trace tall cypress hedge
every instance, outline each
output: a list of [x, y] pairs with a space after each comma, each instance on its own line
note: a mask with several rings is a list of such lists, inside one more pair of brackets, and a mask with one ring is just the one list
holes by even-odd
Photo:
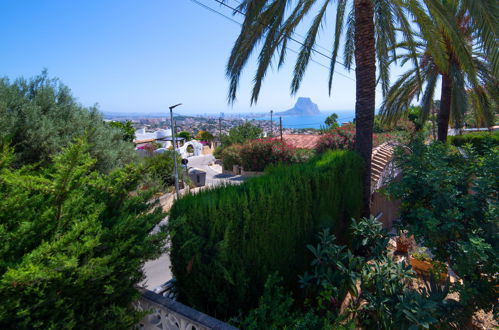
[[224, 319], [255, 307], [262, 293], [264, 284], [269, 274], [278, 271], [284, 278], [284, 285], [291, 290], [296, 290], [298, 285], [298, 275], [304, 273], [310, 261], [305, 246], [313, 242], [315, 235], [321, 228], [330, 227], [340, 240], [347, 241], [346, 231], [350, 218], [360, 216], [362, 159], [356, 154], [348, 151], [330, 151], [306, 163], [271, 167], [264, 176], [250, 179], [243, 184], [222, 187], [187, 196], [176, 202], [171, 210], [169, 225], [172, 236], [170, 256], [179, 300], [192, 307], [216, 317]]

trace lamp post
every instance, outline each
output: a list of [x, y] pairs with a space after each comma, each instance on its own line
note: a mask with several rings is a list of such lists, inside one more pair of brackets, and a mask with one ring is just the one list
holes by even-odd
[[270, 131], [270, 137], [274, 136], [273, 135], [273, 110], [270, 111], [270, 116], [271, 120], [270, 127], [271, 128]]
[[177, 104], [169, 107], [170, 111], [171, 126], [171, 130], [173, 145], [173, 150], [174, 170], [175, 186], [177, 199], [179, 199], [180, 195], [179, 194], [179, 184], [177, 166], [176, 151], [175, 130], [173, 118], [173, 109], [176, 107], [181, 105], [181, 103]]

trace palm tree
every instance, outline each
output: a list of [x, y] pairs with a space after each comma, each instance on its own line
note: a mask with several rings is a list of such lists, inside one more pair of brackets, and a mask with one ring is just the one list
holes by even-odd
[[[430, 23], [433, 27], [430, 31], [438, 31], [437, 35], [426, 38], [420, 33], [417, 34], [416, 46], [419, 63], [399, 78], [390, 89], [386, 96], [380, 112], [384, 122], [394, 123], [407, 111], [413, 99], [418, 97], [425, 86], [421, 103], [421, 122], [426, 121], [433, 106], [433, 100], [437, 82], [441, 77], [441, 99], [437, 119], [438, 125], [437, 134], [440, 141], [446, 142], [449, 122], [453, 123], [455, 127], [462, 127], [468, 99], [472, 101], [476, 116], [490, 125], [492, 118], [494, 100], [497, 96], [497, 81], [492, 72], [491, 64], [477, 46], [477, 34], [467, 10], [459, 1], [440, 1], [446, 3], [446, 17], [460, 34], [460, 48], [453, 44], [439, 20], [432, 16], [426, 24]], [[407, 49], [406, 43], [402, 43], [397, 46], [410, 51], [405, 54], [400, 54], [395, 58], [404, 63], [413, 56], [412, 49]], [[427, 26], [420, 31], [429, 30]]]
[[[337, 0], [335, 25], [333, 33], [334, 40], [330, 56], [329, 90], [331, 94], [332, 81], [340, 44], [340, 39], [345, 36], [344, 55], [344, 66], [349, 70], [355, 60], [356, 86], [356, 103], [355, 107], [356, 129], [356, 149], [365, 161], [363, 205], [363, 215], [369, 215], [372, 140], [375, 103], [376, 71], [376, 59], [378, 63], [379, 80], [385, 92], [389, 88], [389, 70], [388, 65], [389, 49], [396, 44], [396, 33], [395, 26], [399, 27], [402, 35], [409, 45], [413, 42], [411, 27], [400, 1], [380, 0]], [[330, 0], [297, 0], [245, 0], [238, 9], [245, 13], [245, 19], [232, 51], [227, 67], [227, 75], [230, 81], [229, 96], [230, 103], [235, 100], [241, 72], [253, 50], [257, 47], [259, 40], [263, 43], [258, 59], [259, 64], [255, 75], [251, 103], [257, 102], [262, 82], [276, 53], [279, 67], [285, 62], [288, 41], [295, 41], [295, 30], [307, 14], [311, 13], [317, 5], [317, 11], [303, 42], [295, 66], [291, 86], [291, 93], [296, 95], [312, 54], [319, 52], [314, 48], [319, 30], [323, 23], [329, 8], [335, 2]], [[287, 16], [287, 8], [292, 8]]]
[[[313, 9], [317, 8], [315, 15], [306, 35], [297, 59], [291, 84], [291, 93], [295, 94], [298, 90], [312, 53], [320, 53], [314, 48], [319, 29], [322, 25], [329, 7], [336, 3], [336, 19], [333, 33], [334, 39], [330, 55], [329, 86], [330, 91], [341, 38], [344, 34], [344, 66], [349, 70], [355, 59], [356, 85], [356, 149], [365, 161], [363, 209], [363, 215], [369, 214], [370, 188], [370, 176], [376, 81], [376, 59], [378, 63], [378, 78], [385, 94], [389, 89], [389, 55], [395, 57], [396, 28], [412, 54], [412, 62], [417, 66], [417, 58], [411, 26], [405, 14], [410, 13], [419, 24], [425, 36], [430, 37], [434, 34], [430, 24], [424, 24], [429, 21], [428, 12], [432, 12], [449, 38], [451, 45], [455, 44], [459, 52], [463, 51], [459, 33], [449, 22], [446, 6], [443, 2], [431, 0], [267, 0], [243, 0], [238, 9], [245, 17], [240, 33], [234, 45], [227, 66], [227, 75], [230, 82], [228, 99], [230, 103], [235, 100], [241, 73], [252, 52], [262, 43], [258, 59], [258, 67], [255, 74], [251, 102], [257, 102], [262, 82], [275, 57], [278, 69], [285, 62], [288, 41], [297, 41], [294, 37], [296, 28]], [[492, 66], [495, 76], [499, 70], [499, 55], [497, 47], [497, 0], [462, 0], [472, 17], [478, 18], [475, 23], [483, 48], [488, 56], [493, 59]], [[442, 47], [436, 40], [435, 48]]]

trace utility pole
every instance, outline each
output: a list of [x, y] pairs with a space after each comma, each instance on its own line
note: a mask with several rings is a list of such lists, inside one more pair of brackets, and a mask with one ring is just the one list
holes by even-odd
[[179, 190], [179, 182], [177, 166], [177, 161], [175, 133], [175, 129], [173, 117], [173, 109], [176, 107], [181, 105], [181, 103], [177, 104], [169, 107], [170, 111], [171, 131], [172, 138], [173, 144], [173, 152], [174, 168], [175, 186], [177, 199], [181, 198], [180, 197]]
[[270, 125], [270, 137], [274, 136], [273, 135], [273, 110], [271, 110], [270, 113], [271, 122]]
[[222, 119], [223, 118], [219, 117], [219, 141], [221, 146], [221, 136], [222, 132], [221, 129], [221, 123]]
[[279, 119], [280, 123], [280, 135], [281, 141], [283, 140], [283, 136], [282, 125], [282, 118], [280, 115]]

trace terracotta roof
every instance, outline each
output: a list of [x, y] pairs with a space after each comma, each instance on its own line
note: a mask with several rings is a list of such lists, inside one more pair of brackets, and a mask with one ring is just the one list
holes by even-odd
[[297, 134], [283, 134], [283, 140], [287, 143], [296, 148], [311, 149], [315, 149], [316, 146], [318, 141], [319, 141], [320, 137], [319, 135]]

